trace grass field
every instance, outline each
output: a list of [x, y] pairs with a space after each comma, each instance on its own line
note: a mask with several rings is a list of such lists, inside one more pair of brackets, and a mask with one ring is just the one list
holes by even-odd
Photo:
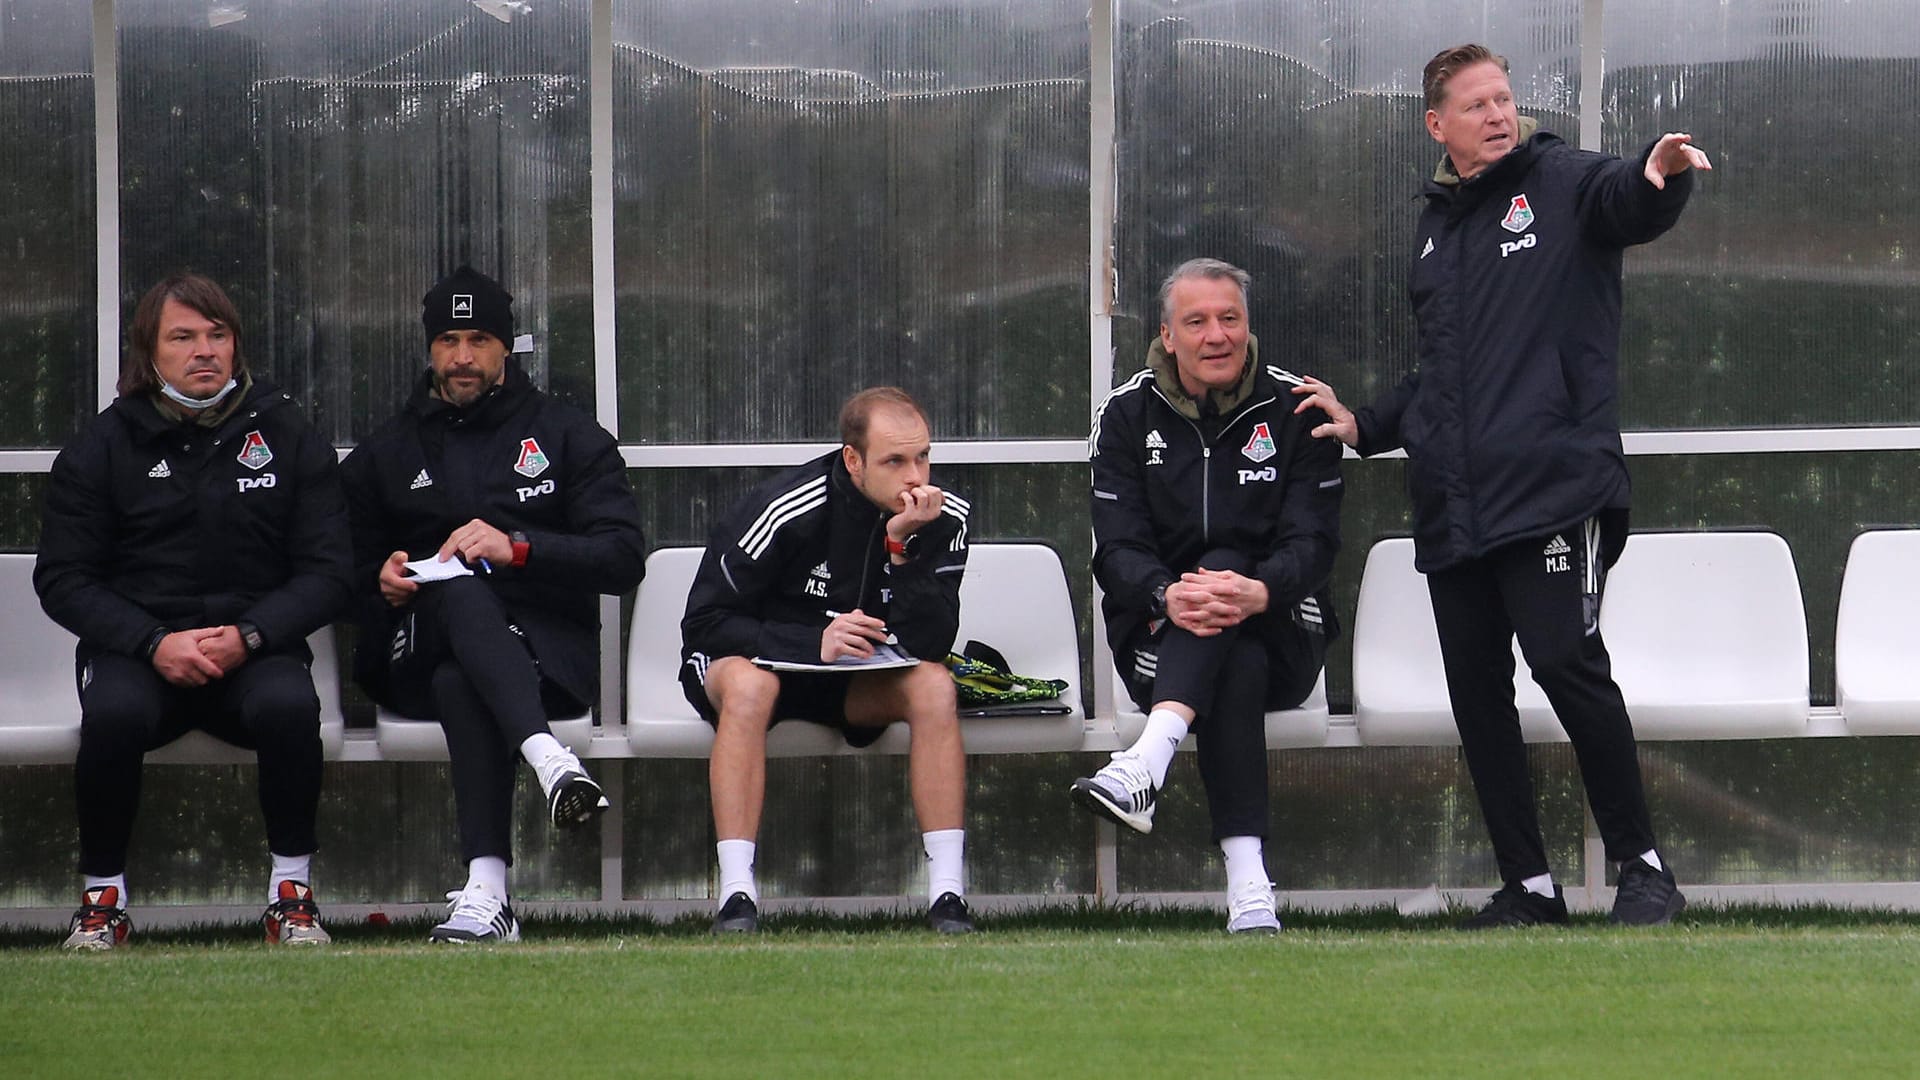
[[270, 951], [231, 928], [148, 936], [113, 956], [62, 955], [40, 935], [0, 934], [0, 1076], [433, 1076], [1047, 1077], [1404, 1076], [1920, 1076], [1920, 927], [1910, 918], [1768, 911], [1690, 913], [1682, 926], [1627, 932], [1588, 922], [1563, 930], [1462, 936], [1430, 921], [1411, 931], [1390, 916], [1296, 917], [1277, 939], [1227, 939], [1210, 912], [1056, 912], [984, 921], [984, 933], [953, 941], [878, 919], [785, 918], [754, 940], [710, 940], [693, 919], [662, 927], [644, 920], [529, 924], [527, 943], [477, 952], [426, 948], [421, 927], [339, 927], [335, 947], [297, 954]]

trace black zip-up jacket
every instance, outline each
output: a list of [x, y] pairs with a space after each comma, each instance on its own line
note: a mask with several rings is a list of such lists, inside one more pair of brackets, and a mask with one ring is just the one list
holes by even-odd
[[364, 625], [355, 673], [377, 700], [386, 695], [386, 644], [397, 613], [378, 592], [379, 567], [394, 550], [405, 551], [410, 559], [431, 557], [454, 529], [477, 517], [501, 531], [526, 533], [530, 550], [524, 567], [496, 566], [480, 579], [492, 587], [538, 659], [542, 675], [583, 703], [592, 704], [598, 691], [598, 594], [624, 594], [643, 577], [646, 545], [636, 504], [615, 439], [590, 417], [534, 388], [516, 358], [509, 357], [503, 381], [467, 409], [456, 408], [433, 395], [431, 371], [424, 373], [402, 412], [357, 447], [342, 466], [353, 533], [354, 583]]
[[884, 525], [891, 516], [855, 488], [837, 450], [792, 469], [758, 486], [714, 527], [691, 589], [682, 625], [683, 663], [698, 655], [710, 660], [728, 656], [764, 657], [801, 662], [819, 662], [822, 633], [835, 612], [860, 611], [883, 620], [908, 654], [923, 660], [941, 661], [951, 649], [959, 627], [959, 591], [968, 553], [966, 526], [969, 503], [947, 490], [942, 514], [917, 532], [911, 557], [902, 565], [893, 565], [885, 547]]
[[1549, 133], [1538, 133], [1477, 176], [1456, 184], [1428, 183], [1409, 286], [1418, 326], [1417, 369], [1372, 405], [1356, 411], [1362, 455], [1406, 447], [1418, 569], [1431, 573], [1483, 555], [1505, 543], [1553, 534], [1605, 509], [1628, 506], [1629, 482], [1620, 436], [1616, 380], [1624, 247], [1656, 239], [1676, 222], [1692, 188], [1692, 171], [1668, 178], [1662, 191], [1641, 176], [1652, 144], [1633, 161], [1574, 149]]
[[80, 660], [108, 651], [145, 659], [160, 633], [249, 622], [262, 634], [265, 651], [308, 657], [307, 636], [340, 615], [348, 599], [350, 546], [334, 449], [308, 422], [290, 396], [256, 380], [227, 418], [214, 429], [167, 418], [147, 396], [117, 398], [62, 450], [54, 462], [46, 494], [34, 584], [49, 617], [78, 636]]
[[1254, 576], [1267, 585], [1270, 612], [1279, 615], [1310, 597], [1330, 641], [1338, 632], [1328, 583], [1340, 541], [1339, 518], [1343, 489], [1338, 440], [1313, 439], [1310, 430], [1327, 419], [1318, 409], [1294, 416], [1298, 377], [1276, 367], [1254, 365], [1250, 393], [1226, 416], [1192, 419], [1176, 410], [1155, 378], [1155, 365], [1170, 373], [1174, 362], [1155, 340], [1147, 367], [1113, 391], [1099, 407], [1090, 442], [1092, 477], [1091, 513], [1096, 543], [1092, 567], [1103, 592], [1102, 608], [1110, 643], [1118, 655], [1142, 622], [1165, 615], [1152, 594], [1193, 567], [1209, 549], [1228, 548], [1254, 560]]

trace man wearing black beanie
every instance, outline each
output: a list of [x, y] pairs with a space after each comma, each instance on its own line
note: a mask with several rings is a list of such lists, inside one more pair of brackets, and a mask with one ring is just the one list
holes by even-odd
[[507, 890], [512, 790], [520, 758], [534, 767], [556, 827], [582, 826], [609, 806], [577, 757], [553, 736], [549, 720], [586, 712], [598, 695], [598, 593], [625, 593], [641, 579], [646, 545], [616, 440], [589, 416], [538, 391], [509, 350], [516, 334], [511, 296], [499, 283], [463, 265], [425, 294], [422, 316], [431, 361], [399, 415], [357, 447], [342, 466], [353, 536], [356, 587], [365, 605], [355, 675], [373, 698], [403, 716], [437, 720], [446, 736], [467, 884], [449, 895], [449, 917], [431, 931], [430, 940], [454, 943], [515, 941], [520, 933]]

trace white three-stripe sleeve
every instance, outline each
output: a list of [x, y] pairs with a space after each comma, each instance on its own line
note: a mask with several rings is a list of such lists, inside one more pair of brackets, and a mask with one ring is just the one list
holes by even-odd
[[757, 560], [768, 549], [773, 537], [782, 526], [802, 515], [825, 504], [827, 497], [827, 476], [818, 476], [772, 499], [740, 538], [738, 546], [752, 558]]

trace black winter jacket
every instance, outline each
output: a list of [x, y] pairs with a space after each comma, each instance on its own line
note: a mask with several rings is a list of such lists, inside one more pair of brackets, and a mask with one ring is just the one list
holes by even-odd
[[118, 397], [57, 455], [47, 488], [34, 584], [49, 617], [78, 636], [81, 661], [105, 651], [145, 658], [156, 633], [250, 622], [260, 630], [267, 651], [309, 656], [305, 638], [340, 614], [348, 600], [350, 548], [334, 447], [313, 428], [290, 396], [256, 380], [226, 420], [214, 430], [164, 417], [149, 396]]
[[1371, 406], [1356, 410], [1362, 455], [1406, 447], [1418, 569], [1438, 571], [1515, 541], [1558, 532], [1604, 509], [1628, 505], [1628, 477], [1620, 436], [1616, 379], [1624, 247], [1655, 239], [1675, 223], [1692, 189], [1692, 171], [1669, 178], [1661, 191], [1642, 177], [1647, 151], [1633, 161], [1574, 149], [1549, 133], [1538, 133], [1473, 179], [1452, 185], [1429, 182], [1409, 284], [1419, 331], [1417, 369]]
[[458, 409], [433, 395], [431, 372], [424, 373], [402, 412], [357, 447], [342, 466], [353, 533], [354, 582], [364, 621], [355, 674], [377, 700], [386, 698], [386, 645], [397, 613], [378, 594], [379, 566], [397, 549], [413, 559], [431, 557], [454, 529], [477, 517], [503, 532], [524, 531], [530, 544], [524, 567], [497, 566], [485, 577], [537, 656], [542, 675], [584, 704], [596, 700], [598, 683], [598, 594], [620, 594], [636, 586], [644, 572], [646, 545], [633, 492], [615, 439], [590, 417], [534, 388], [516, 358], [509, 358], [502, 383], [467, 409]]
[[885, 549], [884, 526], [890, 515], [855, 488], [837, 450], [792, 469], [757, 487], [714, 527], [694, 581], [682, 623], [683, 663], [695, 657], [760, 656], [802, 662], [819, 662], [822, 632], [835, 612], [860, 611], [883, 620], [909, 656], [939, 661], [950, 651], [958, 631], [959, 592], [968, 553], [966, 526], [969, 503], [947, 490], [942, 514], [919, 531], [911, 559], [895, 567]]
[[1156, 340], [1145, 368], [1112, 392], [1098, 409], [1090, 443], [1092, 478], [1091, 512], [1096, 544], [1092, 567], [1103, 592], [1102, 609], [1110, 642], [1118, 655], [1142, 622], [1165, 614], [1154, 602], [1153, 592], [1193, 567], [1207, 550], [1224, 547], [1254, 559], [1254, 574], [1268, 588], [1271, 613], [1297, 607], [1311, 597], [1301, 618], [1319, 617], [1330, 641], [1338, 632], [1328, 584], [1340, 540], [1339, 517], [1343, 491], [1338, 440], [1312, 438], [1311, 428], [1327, 420], [1318, 409], [1294, 416], [1296, 376], [1276, 367], [1255, 367], [1251, 394], [1227, 416], [1194, 420], [1176, 411], [1156, 381], [1152, 366], [1164, 354]]

